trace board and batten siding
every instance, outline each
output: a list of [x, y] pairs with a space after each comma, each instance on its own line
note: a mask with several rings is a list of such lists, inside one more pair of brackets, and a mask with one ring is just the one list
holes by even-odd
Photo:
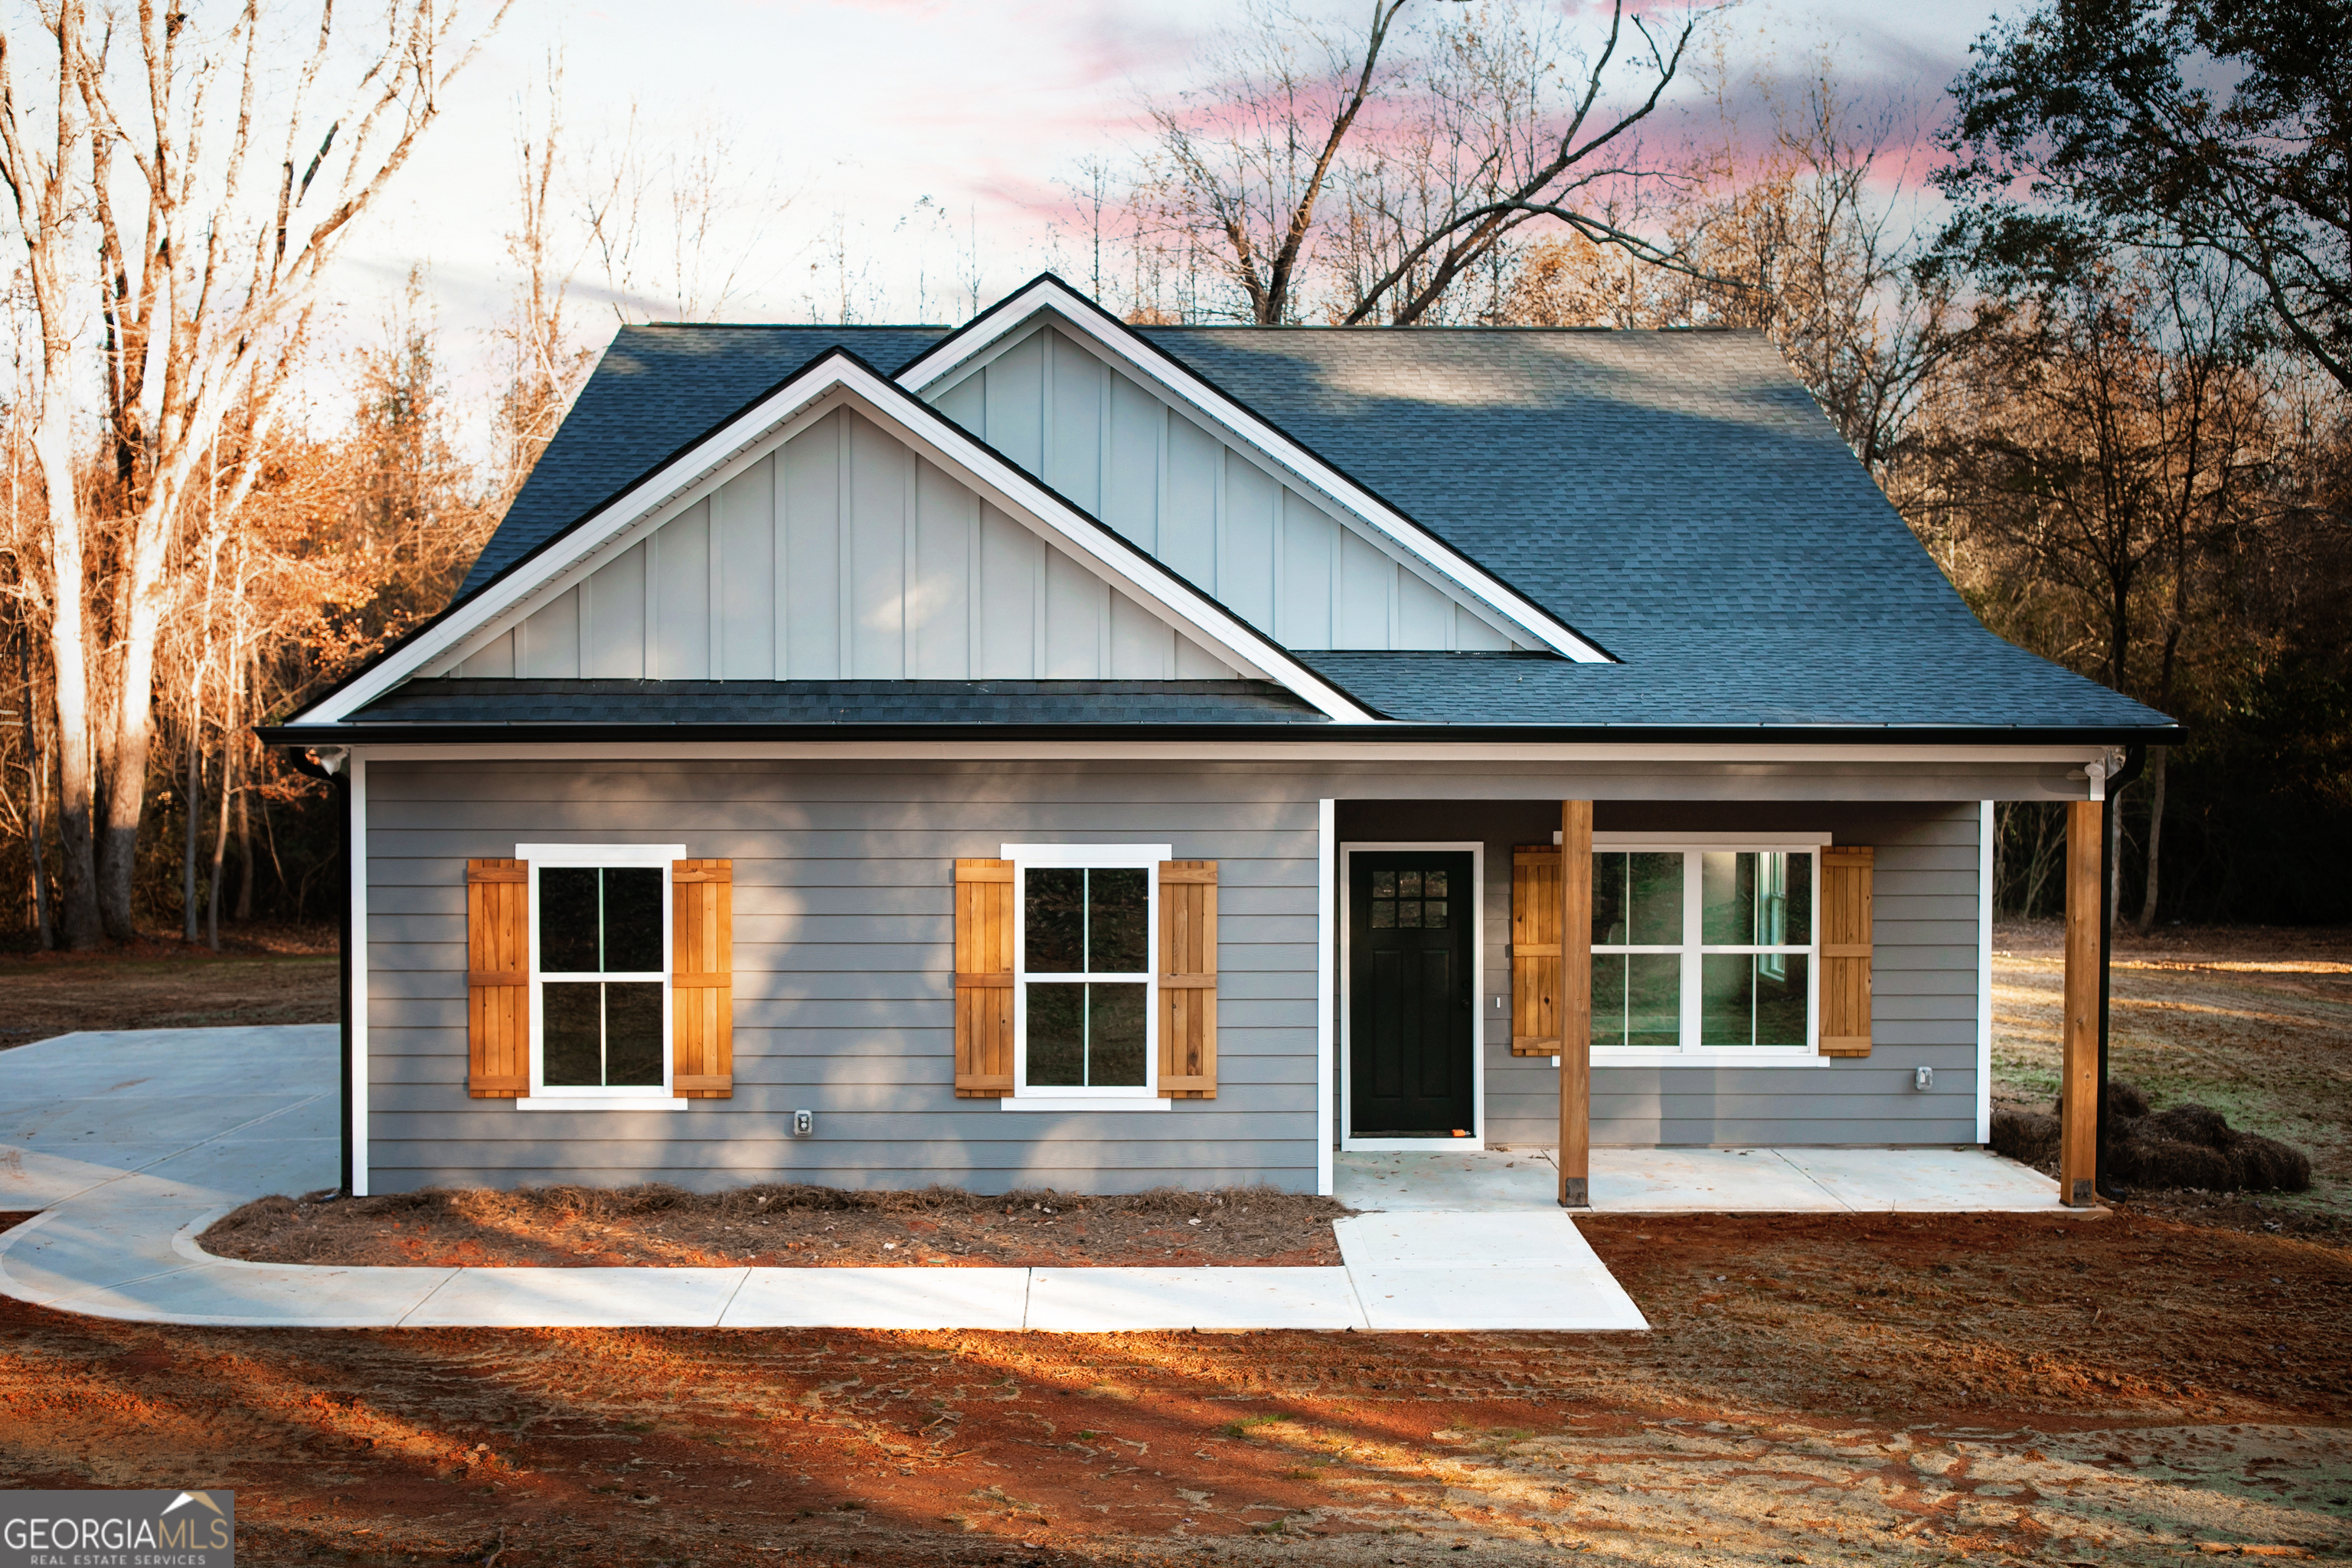
[[1286, 647], [1296, 648], [1507, 650], [1517, 645], [1505, 630], [1508, 621], [1431, 570], [1410, 563], [1360, 524], [1308, 497], [1262, 454], [1213, 432], [1050, 323], [1041, 323], [927, 396], [940, 412]]
[[[1314, 1190], [1317, 820], [1314, 798], [1265, 799], [1244, 779], [1213, 774], [839, 764], [374, 763], [370, 764], [368, 816], [370, 1168], [373, 1190], [663, 1180], [705, 1190], [764, 1180], [887, 1189], [942, 1182], [987, 1193], [1043, 1184], [1107, 1191], [1264, 1182]], [[510, 855], [518, 842], [682, 842], [688, 856], [734, 861], [734, 1097], [667, 1112], [526, 1111], [466, 1095], [464, 861], [470, 856]], [[1003, 842], [1160, 843], [1220, 866], [1218, 1096], [1138, 1112], [1012, 1112], [953, 1095], [951, 869], [957, 857], [995, 857]], [[787, 1135], [797, 1109], [814, 1111], [814, 1137]]]
[[[1966, 1144], [1976, 1139], [1979, 806], [1975, 803], [1893, 805], [1872, 803], [1684, 805], [1604, 801], [1596, 805], [1596, 832], [1830, 831], [1836, 842], [1874, 846], [1873, 1048], [1870, 1057], [1809, 1068], [1619, 1067], [1594, 1063], [1591, 1133], [1594, 1144], [1731, 1146]], [[1420, 802], [1349, 802], [1339, 807], [1341, 841], [1478, 839], [1486, 845], [1480, 1051], [1486, 1075], [1487, 1142], [1549, 1145], [1558, 1141], [1558, 1069], [1546, 1058], [1510, 1055], [1510, 850], [1515, 844], [1549, 842], [1559, 821], [1556, 802], [1499, 804], [1479, 818]], [[1934, 1068], [1933, 1088], [1915, 1089], [1914, 1068]]]
[[1230, 679], [1236, 672], [1117, 588], [855, 410], [833, 410], [464, 659], [453, 673], [474, 678], [740, 679]]

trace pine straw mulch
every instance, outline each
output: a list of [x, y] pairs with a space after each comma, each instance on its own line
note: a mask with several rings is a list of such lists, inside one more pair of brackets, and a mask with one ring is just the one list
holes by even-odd
[[1336, 1266], [1341, 1259], [1330, 1221], [1354, 1212], [1333, 1199], [1248, 1186], [1196, 1193], [1164, 1187], [1133, 1194], [1090, 1195], [1034, 1189], [992, 1197], [939, 1185], [913, 1191], [859, 1192], [776, 1183], [700, 1195], [657, 1184], [614, 1189], [553, 1186], [510, 1191], [446, 1188], [355, 1199], [328, 1194], [257, 1199], [217, 1221], [199, 1239], [215, 1256], [263, 1262], [348, 1265], [508, 1267], [835, 1267], [954, 1266], [1043, 1267]]

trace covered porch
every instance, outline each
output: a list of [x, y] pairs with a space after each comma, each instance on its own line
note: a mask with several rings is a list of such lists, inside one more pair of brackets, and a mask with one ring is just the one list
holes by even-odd
[[[1529, 1201], [1601, 1212], [2019, 1212], [2093, 1206], [2100, 1031], [2103, 800], [2069, 800], [2063, 1163], [2059, 1182], [1990, 1154], [1990, 803], [2018, 784], [1988, 776], [1979, 799], [1952, 801], [1931, 783], [1915, 793], [1820, 776], [1805, 782], [1667, 784], [1651, 799], [1391, 799], [1328, 801], [1326, 887], [1338, 940], [1324, 959], [1336, 1036], [1328, 1062], [1329, 1191], [1358, 1206], [1458, 1209], [1478, 1193], [1507, 1208]], [[1467, 1043], [1468, 1070], [1413, 1076], [1438, 1035]], [[1643, 861], [1663, 892], [1664, 933], [1643, 934]], [[1721, 1031], [1725, 994], [1759, 1021], [1748, 1038]], [[1777, 875], [1787, 922], [1766, 934], [1766, 885]], [[2048, 799], [2071, 783], [2046, 764], [2024, 790]], [[2070, 787], [2099, 796], [2106, 765], [2074, 768]], [[1754, 930], [1725, 936], [1719, 905]], [[1424, 929], [1405, 928], [1418, 890]]]

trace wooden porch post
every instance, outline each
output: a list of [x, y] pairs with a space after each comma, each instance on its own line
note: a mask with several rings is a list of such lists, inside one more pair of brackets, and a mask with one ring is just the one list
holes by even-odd
[[1559, 1204], [1569, 1207], [1590, 1207], [1590, 1122], [1591, 1005], [1592, 802], [1571, 800], [1561, 803], [1561, 981], [1559, 997]]
[[2066, 858], [2060, 1180], [2062, 1203], [2071, 1207], [2095, 1204], [2100, 980], [2103, 847], [2105, 803], [2096, 801], [2069, 802]]

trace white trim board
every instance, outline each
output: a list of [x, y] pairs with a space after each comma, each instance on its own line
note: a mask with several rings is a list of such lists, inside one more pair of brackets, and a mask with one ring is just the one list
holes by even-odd
[[1979, 1144], [1990, 1142], [1993, 1019], [1991, 963], [1994, 909], [1994, 802], [1980, 802], [1979, 860], [1978, 940], [1976, 1127]]
[[1348, 477], [1152, 345], [1050, 273], [1036, 279], [900, 372], [898, 381], [911, 392], [923, 392], [1022, 331], [1040, 314], [1050, 312], [1063, 328], [1202, 419], [1223, 426], [1370, 526], [1389, 542], [1463, 585], [1542, 645], [1579, 663], [1614, 663], [1608, 654]]
[[292, 720], [291, 727], [331, 727], [425, 668], [463, 658], [650, 531], [681, 512], [800, 426], [845, 405], [856, 410], [1231, 666], [1282, 685], [1339, 723], [1370, 725], [1381, 721], [1248, 623], [1073, 506], [907, 392], [837, 349], [572, 530], [424, 629], [409, 643]]
[[352, 1063], [352, 1195], [370, 1196], [369, 1091], [369, 933], [367, 893], [373, 879], [367, 831], [367, 758], [353, 753], [346, 761], [352, 938], [350, 1019]]
[[[954, 756], [972, 761], [1083, 760], [1520, 763], [1546, 765], [1685, 763], [1704, 766], [1897, 765], [1931, 770], [1953, 763], [2029, 768], [2080, 760], [2087, 748], [1937, 745], [1906, 747], [1875, 743], [1402, 741], [1382, 740], [1381, 728], [1366, 726], [1346, 740], [1270, 741], [1045, 739], [1003, 741], [959, 734], [954, 741]], [[371, 741], [352, 750], [377, 757], [427, 761], [516, 760], [940, 760], [943, 742], [929, 740], [675, 740], [555, 742], [503, 735], [477, 742]], [[1561, 798], [1560, 785], [1573, 784], [1570, 797], [1657, 802], [1656, 793], [1611, 794], [1606, 777], [1516, 782], [1518, 794], [1493, 798]], [[1906, 797], [1948, 802], [1948, 794]], [[1825, 783], [1819, 799], [1840, 799]], [[2073, 799], [2072, 795], [2017, 798]]]
[[1325, 797], [1318, 802], [1317, 982], [1317, 1108], [1315, 1126], [1318, 1149], [1318, 1194], [1332, 1195], [1335, 1180], [1333, 1154], [1337, 1138], [1339, 1110], [1333, 1078], [1337, 1018], [1335, 984], [1337, 917], [1333, 897], [1337, 879], [1336, 798]]
[[[1337, 977], [1339, 1030], [1334, 1068], [1338, 1078], [1339, 1148], [1344, 1151], [1433, 1152], [1486, 1148], [1486, 1079], [1483, 1014], [1477, 1004], [1483, 992], [1485, 952], [1485, 841], [1349, 841], [1339, 846], [1339, 874], [1336, 884], [1338, 936]], [[1470, 1138], [1365, 1139], [1352, 1135], [1352, 1077], [1349, 1067], [1351, 916], [1352, 855], [1360, 850], [1373, 853], [1422, 850], [1468, 853], [1472, 859], [1472, 949], [1470, 971], [1473, 1069], [1473, 1122]]]

